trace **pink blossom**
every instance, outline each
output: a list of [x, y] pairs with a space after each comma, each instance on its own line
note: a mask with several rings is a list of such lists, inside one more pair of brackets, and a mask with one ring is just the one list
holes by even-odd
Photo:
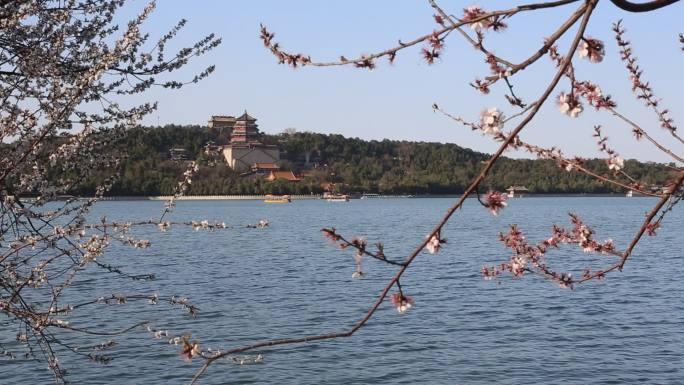
[[[486, 12], [476, 5], [472, 5], [464, 9], [463, 21], [467, 22], [478, 19], [486, 14]], [[478, 21], [470, 23], [471, 30], [479, 31], [485, 29], [489, 27], [490, 23], [488, 19], [483, 19]]]
[[352, 278], [356, 279], [360, 279], [364, 278], [365, 274], [366, 273], [360, 270], [356, 270], [352, 275]]
[[494, 266], [488, 268], [487, 266], [483, 266], [481, 272], [485, 280], [491, 280], [499, 275], [500, 275], [500, 270], [498, 269]]
[[572, 171], [574, 167], [574, 163], [570, 162], [567, 162], [564, 167], [567, 172], [571, 172]]
[[444, 18], [440, 15], [433, 15], [435, 22], [443, 26], [445, 25], [445, 23]]
[[586, 58], [592, 62], [597, 63], [601, 62], [605, 54], [604, 44], [601, 40], [589, 38], [585, 38], [580, 44], [578, 51], [578, 55], [582, 58]]
[[412, 307], [414, 302], [412, 298], [408, 296], [404, 296], [400, 293], [394, 293], [390, 298], [391, 303], [395, 306], [398, 312], [402, 314], [406, 312]]
[[421, 52], [425, 61], [429, 64], [433, 64], [435, 60], [439, 58], [441, 54], [439, 50], [434, 48], [432, 49], [423, 48]]
[[499, 133], [503, 125], [504, 116], [502, 112], [495, 107], [491, 107], [481, 113], [480, 121], [480, 125], [485, 134], [494, 135]]
[[447, 241], [446, 239], [442, 239], [440, 235], [440, 232], [438, 232], [430, 238], [425, 247], [431, 254], [435, 254], [438, 253], [442, 246], [443, 243], [444, 245]]
[[587, 100], [589, 104], [597, 109], [604, 108], [612, 108], [616, 107], [616, 103], [612, 99], [610, 95], [604, 96], [600, 87], [597, 85], [588, 81], [584, 81], [580, 82], [575, 82], [574, 84], [575, 92], [583, 97]]
[[191, 343], [189, 342], [187, 337], [184, 337], [182, 343], [183, 341], [183, 348], [180, 354], [186, 362], [190, 362], [193, 357], [200, 355], [201, 352], [199, 343], [195, 341]]
[[502, 193], [494, 191], [489, 191], [485, 197], [486, 203], [485, 201], [485, 206], [491, 211], [493, 215], [497, 216], [499, 211], [507, 206], [507, 196]]
[[520, 256], [515, 256], [511, 258], [510, 268], [513, 275], [517, 277], [522, 277], [523, 274], [525, 270], [527, 262], [526, 259]]
[[556, 279], [559, 283], [560, 288], [572, 288], [572, 284], [573, 280], [572, 279], [572, 275], [569, 273], [562, 273], [559, 278]]
[[608, 160], [608, 167], [610, 170], [619, 171], [620, 169], [624, 168], [624, 160], [622, 157], [618, 156], [614, 156]]
[[499, 78], [502, 78], [511, 76], [511, 71], [505, 67], [500, 64], [495, 56], [491, 54], [488, 54], [486, 60], [490, 67], [490, 71]]
[[493, 16], [482, 18], [484, 16], [488, 13], [475, 4], [464, 9], [464, 14], [462, 20], [465, 22], [469, 22], [472, 29], [478, 32], [484, 29], [490, 29], [497, 31], [507, 28], [506, 24], [502, 22], [498, 16]]
[[574, 118], [578, 116], [584, 110], [581, 104], [574, 95], [570, 94], [566, 94], [565, 92], [561, 92], [557, 98], [557, 103], [561, 112], [569, 116]]

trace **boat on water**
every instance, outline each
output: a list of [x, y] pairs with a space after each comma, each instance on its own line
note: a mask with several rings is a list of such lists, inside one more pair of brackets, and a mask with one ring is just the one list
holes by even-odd
[[507, 190], [507, 197], [510, 198], [517, 198], [525, 196], [525, 194], [529, 193], [529, 189], [524, 186], [511, 186], [505, 190]]
[[265, 199], [264, 200], [265, 203], [291, 203], [292, 201], [291, 196], [289, 195], [266, 195]]
[[629, 190], [626, 194], [626, 197], [633, 197], [633, 190]]
[[325, 197], [326, 201], [331, 202], [349, 202], [350, 199], [348, 195], [342, 194], [330, 194]]
[[359, 198], [361, 199], [378, 198], [380, 198], [380, 195], [375, 193], [365, 193]]

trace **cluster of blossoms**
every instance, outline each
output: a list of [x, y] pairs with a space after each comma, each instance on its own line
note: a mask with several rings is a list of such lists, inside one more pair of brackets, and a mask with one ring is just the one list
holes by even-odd
[[181, 345], [180, 357], [181, 356], [185, 362], [191, 362], [194, 357], [202, 356], [200, 345], [197, 341], [190, 342], [190, 335], [178, 336], [173, 336], [166, 330], [156, 329], [149, 325], [147, 325], [147, 331], [152, 334], [153, 338], [158, 339], [167, 339], [168, 344], [176, 346]]
[[210, 228], [209, 221], [207, 220], [202, 220], [200, 221], [192, 221], [192, 225], [195, 230], [195, 231], [199, 231], [201, 229], [208, 229]]
[[605, 54], [605, 49], [604, 44], [601, 40], [590, 38], [583, 38], [578, 48], [578, 53], [579, 57], [587, 59], [594, 63], [598, 63], [602, 61]]
[[192, 179], [195, 174], [199, 171], [199, 165], [195, 161], [191, 161], [188, 165], [186, 169], [183, 174], [183, 180], [178, 183], [178, 190], [180, 195], [184, 194], [192, 183]]
[[582, 222], [578, 216], [570, 214], [573, 228], [569, 230], [553, 225], [552, 236], [536, 245], [529, 244], [522, 233], [516, 226], [512, 226], [507, 234], [500, 234], [500, 239], [505, 246], [513, 250], [515, 254], [511, 256], [509, 262], [500, 264], [499, 266], [483, 267], [481, 271], [484, 278], [488, 280], [498, 277], [502, 271], [507, 271], [516, 277], [522, 277], [525, 272], [534, 272], [542, 275], [556, 282], [563, 288], [572, 288], [573, 280], [571, 273], [558, 273], [550, 269], [545, 262], [545, 257], [549, 248], [559, 248], [561, 244], [576, 244], [585, 252], [595, 252], [603, 254], [617, 254], [613, 241], [609, 239], [601, 243], [594, 240], [592, 230]]
[[270, 222], [269, 221], [265, 219], [261, 219], [260, 221], [253, 225], [247, 225], [248, 228], [267, 228], [270, 224]]
[[[370, 70], [374, 69], [375, 67], [375, 61], [365, 55], [361, 55], [361, 56], [360, 60], [356, 61], [353, 65], [357, 68], [366, 68]], [[395, 57], [395, 53], [390, 53], [390, 63], [392, 63], [393, 62]], [[342, 57], [342, 61], [343, 61], [347, 60]]]
[[498, 215], [499, 211], [507, 206], [507, 197], [505, 194], [495, 191], [489, 191], [485, 197], [485, 207], [487, 207], [494, 216]]
[[189, 342], [189, 337], [184, 337], [182, 341], [183, 345], [182, 349], [180, 353], [184, 360], [188, 362], [192, 361], [192, 358], [201, 355], [200, 345], [197, 341]]
[[157, 224], [158, 228], [161, 232], [167, 232], [171, 225], [172, 224], [168, 221], [163, 221]]
[[351, 247], [357, 251], [354, 254], [355, 270], [351, 278], [362, 279], [366, 274], [362, 269], [362, 261], [364, 256], [368, 256], [388, 264], [398, 266], [404, 266], [403, 262], [394, 261], [387, 258], [384, 252], [384, 245], [381, 243], [375, 243], [376, 251], [371, 251], [367, 250], [367, 240], [363, 237], [356, 237], [349, 241], [336, 232], [335, 228], [323, 228], [321, 230], [326, 238], [330, 239], [334, 243], [341, 249], [344, 250]]
[[355, 265], [356, 267], [354, 273], [352, 274], [352, 278], [359, 279], [364, 278], [365, 274], [362, 269], [362, 262], [365, 251], [366, 250], [367, 242], [365, 238], [354, 238], [351, 243], [357, 250], [354, 256]]
[[433, 33], [427, 40], [429, 46], [421, 51], [424, 58], [428, 64], [433, 64], [435, 60], [439, 58], [442, 50], [444, 46], [444, 40], [437, 32], [433, 32]]
[[104, 250], [108, 244], [108, 236], [103, 236], [101, 237], [96, 235], [92, 235], [90, 239], [83, 243], [79, 244], [79, 247], [84, 251], [83, 256], [83, 263], [88, 263], [95, 260], [103, 254]]
[[164, 330], [158, 330], [153, 333], [155, 339], [161, 339], [169, 336], [168, 331]]
[[558, 159], [559, 166], [565, 170], [565, 171], [570, 172], [575, 168], [583, 166], [583, 165], [585, 161], [582, 157], [575, 156], [573, 159], [569, 160], [564, 159], [560, 157]]
[[[609, 95], [604, 95], [600, 87], [597, 85], [588, 81], [576, 81], [573, 73], [571, 64], [570, 69], [564, 74], [569, 78], [572, 84], [572, 91], [568, 93], [564, 92], [559, 93], [556, 100], [559, 108], [562, 113], [574, 118], [579, 116], [583, 111], [583, 107], [579, 99], [580, 96], [585, 98], [590, 105], [597, 109], [606, 108], [614, 108], [616, 105]], [[581, 57], [586, 57], [593, 62], [600, 62], [603, 57], [603, 43], [595, 39], [584, 39], [581, 44], [578, 52]], [[556, 45], [549, 48], [549, 55], [558, 68], [563, 64], [563, 57], [558, 53]]]
[[119, 240], [123, 242], [122, 243], [126, 244], [135, 248], [143, 249], [148, 248], [151, 246], [151, 242], [149, 240], [141, 239], [137, 239], [130, 237], [124, 237]]
[[[182, 175], [182, 180], [178, 182], [174, 195], [170, 199], [166, 201], [164, 207], [165, 209], [160, 220], [163, 219], [166, 214], [172, 212], [176, 205], [176, 199], [184, 195], [192, 184], [192, 179], [199, 170], [199, 164], [194, 161], [190, 161]], [[166, 230], [160, 227], [161, 232]]]
[[426, 244], [425, 248], [427, 249], [429, 253], [434, 254], [438, 253], [441, 249], [443, 244], [447, 244], [447, 239], [445, 238], [441, 238], [441, 232], [438, 231], [436, 234], [431, 237], [430, 238]]
[[287, 64], [295, 68], [301, 65], [303, 66], [311, 63], [311, 58], [302, 54], [289, 54], [281, 50], [279, 43], [273, 41], [275, 34], [268, 31], [265, 26], [261, 25], [260, 30], [260, 37], [265, 47], [267, 47], [278, 60], [279, 64]]
[[582, 113], [583, 109], [581, 103], [575, 95], [571, 93], [560, 92], [557, 98], [557, 103], [559, 108], [561, 112], [569, 116], [574, 118], [578, 116]]
[[490, 87], [491, 83], [488, 81], [480, 79], [475, 79], [473, 83], [469, 84], [481, 93], [486, 95], [490, 93]]
[[187, 313], [193, 317], [197, 317], [196, 316], [199, 311], [199, 309], [195, 306], [191, 304], [187, 298], [183, 297], [172, 296], [169, 300], [169, 303], [173, 305], [178, 305], [182, 307]]
[[601, 88], [597, 85], [587, 81], [580, 82], [575, 82], [573, 85], [576, 93], [581, 96], [585, 98], [590, 105], [597, 109], [606, 108], [612, 108], [616, 107], [616, 103], [612, 99], [610, 95], [603, 95]]
[[495, 31], [498, 31], [507, 27], [507, 25], [501, 21], [499, 16], [490, 16], [486, 17], [488, 13], [478, 6], [476, 4], [463, 9], [463, 14], [462, 21], [470, 24], [471, 29], [477, 32], [480, 32], [484, 30], [491, 29]]
[[244, 355], [246, 356], [230, 356], [229, 359], [232, 362], [239, 365], [254, 364], [260, 364], [264, 362], [264, 358], [262, 354], [258, 354], [254, 356]]
[[494, 266], [491, 267], [483, 266], [481, 270], [481, 274], [482, 274], [484, 280], [492, 280], [500, 275], [502, 270]]
[[594, 134], [593, 136], [597, 138], [597, 144], [600, 151], [605, 153], [609, 156], [606, 162], [609, 170], [614, 171], [619, 171], [624, 168], [624, 159], [614, 150], [608, 146], [608, 137], [602, 135], [601, 126], [598, 125], [594, 127]]
[[104, 297], [102, 296], [97, 298], [96, 303], [103, 304], [108, 304], [106, 305], [115, 304], [121, 305], [127, 303], [127, 297], [123, 295], [115, 295], [115, 294], [108, 297]]
[[503, 126], [504, 114], [495, 107], [491, 107], [481, 113], [480, 120], [480, 126], [484, 133], [488, 135], [494, 135], [499, 134]]
[[607, 160], [608, 167], [610, 170], [617, 171], [621, 170], [624, 166], [624, 159], [621, 157], [616, 155], [611, 157]]
[[594, 232], [587, 226], [583, 222], [576, 214], [570, 214], [571, 220], [573, 227], [570, 231], [556, 226], [553, 229], [553, 237], [546, 242], [549, 244], [555, 246], [559, 243], [574, 244], [578, 244], [584, 252], [596, 252], [604, 254], [615, 252], [615, 247], [613, 241], [610, 239], [600, 243], [593, 239]]
[[413, 297], [405, 296], [400, 292], [393, 294], [390, 298], [391, 303], [394, 305], [398, 312], [403, 314], [412, 308], [414, 302], [412, 298]]
[[502, 78], [511, 76], [511, 70], [504, 66], [499, 63], [494, 55], [488, 54], [486, 58], [486, 63], [489, 64], [490, 70], [493, 75], [500, 79]]

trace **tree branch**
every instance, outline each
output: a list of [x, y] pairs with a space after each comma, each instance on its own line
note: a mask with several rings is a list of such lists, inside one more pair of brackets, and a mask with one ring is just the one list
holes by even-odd
[[526, 117], [513, 131], [507, 140], [501, 145], [496, 153], [489, 159], [479, 175], [471, 184], [461, 197], [448, 211], [428, 236], [414, 250], [406, 260], [404, 264], [385, 287], [369, 310], [365, 314], [352, 328], [345, 331], [319, 335], [271, 340], [257, 343], [224, 351], [209, 358], [191, 380], [190, 385], [195, 384], [211, 364], [222, 357], [262, 347], [325, 340], [352, 336], [356, 331], [364, 326], [384, 301], [392, 287], [396, 285], [401, 277], [425, 247], [432, 237], [437, 236], [451, 217], [463, 204], [468, 197], [473, 193], [488, 174], [492, 167], [518, 134], [533, 118], [555, 88], [569, 65], [583, 35], [596, 4], [596, 0], [590, 0], [579, 8], [584, 9], [584, 15], [581, 24], [564, 60], [558, 71], [544, 92]]
[[670, 5], [675, 3], [680, 0], [656, 0], [645, 3], [634, 3], [630, 1], [624, 0], [610, 0], [613, 4], [623, 10], [636, 13], [643, 12], [648, 12], [656, 10]]

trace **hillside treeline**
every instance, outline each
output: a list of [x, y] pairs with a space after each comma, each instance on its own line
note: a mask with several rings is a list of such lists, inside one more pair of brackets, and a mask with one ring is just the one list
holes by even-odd
[[[255, 194], [276, 193], [305, 194], [322, 192], [321, 183], [332, 182], [343, 192], [358, 192], [388, 194], [460, 194], [479, 172], [488, 155], [452, 144], [400, 141], [392, 140], [370, 141], [336, 135], [293, 132], [276, 135], [262, 135], [262, 142], [279, 145], [281, 149], [282, 166], [298, 174], [304, 171], [309, 175], [299, 182], [274, 181], [269, 182], [257, 177], [241, 176], [233, 172], [222, 159], [210, 158], [203, 153], [203, 145], [211, 140], [218, 145], [227, 143], [228, 133], [204, 127], [167, 125], [163, 127], [143, 127], [134, 129], [111, 150], [126, 154], [120, 166], [120, 176], [110, 195], [165, 195], [172, 194], [189, 160], [198, 160], [202, 167], [193, 180], [189, 194], [205, 195], [224, 194]], [[537, 193], [599, 193], [624, 192], [621, 188], [605, 184], [577, 172], [566, 172], [549, 160], [519, 160], [502, 157], [482, 186], [500, 191], [512, 185], [522, 185]], [[668, 180], [669, 172], [665, 165], [627, 160], [624, 169], [634, 178], [648, 185], [662, 185]], [[594, 159], [586, 161], [586, 166], [599, 174], [610, 173], [604, 160]], [[95, 177], [76, 188], [74, 194], [89, 194], [101, 179]], [[171, 160], [170, 149], [186, 149], [187, 160]]]

